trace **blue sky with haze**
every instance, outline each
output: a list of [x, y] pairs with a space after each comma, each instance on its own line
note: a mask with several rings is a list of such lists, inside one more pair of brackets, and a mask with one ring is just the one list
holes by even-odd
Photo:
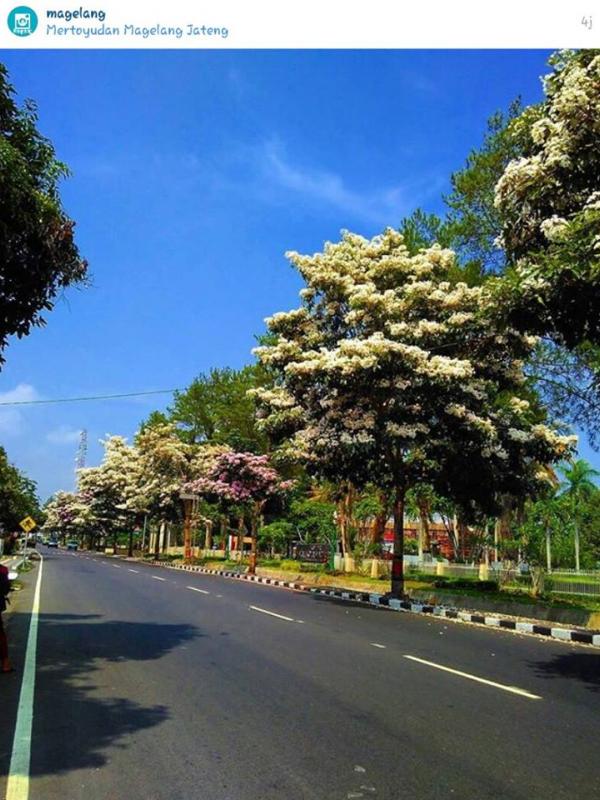
[[[479, 145], [487, 117], [520, 94], [526, 103], [540, 100], [547, 51], [363, 52], [27, 51], [2, 54], [20, 98], [31, 97], [39, 103], [40, 126], [74, 174], [62, 187], [65, 206], [76, 222], [79, 247], [90, 262], [92, 287], [67, 292], [47, 319], [47, 327], [11, 343], [0, 379], [0, 400], [37, 399], [185, 387], [195, 375], [214, 366], [240, 366], [249, 361], [254, 335], [262, 330], [265, 315], [296, 306], [299, 281], [282, 254], [290, 249], [314, 253], [346, 227], [370, 237], [418, 207], [439, 211], [450, 173], [461, 166], [470, 148]], [[0, 439], [11, 459], [38, 481], [42, 499], [59, 488], [72, 488], [78, 430], [87, 428], [90, 443], [87, 463], [97, 463], [102, 454], [98, 440], [108, 433], [132, 436], [142, 417], [168, 404], [168, 396], [54, 406], [0, 407]], [[584, 445], [582, 453], [600, 466], [599, 458]]]

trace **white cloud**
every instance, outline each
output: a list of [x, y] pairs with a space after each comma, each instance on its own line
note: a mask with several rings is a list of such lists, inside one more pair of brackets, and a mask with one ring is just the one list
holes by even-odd
[[436, 181], [428, 180], [419, 186], [405, 184], [384, 186], [368, 190], [362, 190], [349, 186], [344, 177], [331, 171], [315, 168], [296, 165], [289, 159], [281, 142], [273, 138], [260, 148], [258, 158], [265, 179], [282, 188], [287, 189], [343, 212], [382, 226], [387, 225], [397, 225], [402, 217], [408, 215], [425, 197], [439, 188]]
[[0, 392], [0, 432], [4, 435], [19, 435], [23, 430], [24, 416], [18, 405], [2, 405], [10, 403], [19, 403], [36, 400], [40, 399], [40, 395], [32, 385], [23, 383], [17, 385], [14, 389], [3, 392]]
[[49, 432], [46, 436], [47, 441], [53, 444], [57, 444], [61, 445], [66, 444], [72, 444], [79, 441], [81, 430], [72, 428], [67, 425], [62, 425], [54, 430]]

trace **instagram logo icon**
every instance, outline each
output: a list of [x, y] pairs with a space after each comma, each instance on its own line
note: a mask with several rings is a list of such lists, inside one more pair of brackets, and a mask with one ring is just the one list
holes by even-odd
[[21, 6], [13, 9], [8, 16], [8, 27], [14, 35], [22, 37], [29, 36], [36, 30], [38, 22], [37, 16], [34, 10], [25, 6]]

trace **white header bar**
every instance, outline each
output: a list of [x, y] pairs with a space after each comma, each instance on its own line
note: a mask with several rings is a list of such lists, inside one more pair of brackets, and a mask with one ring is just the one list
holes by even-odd
[[119, 0], [92, 0], [86, 3], [18, 1], [1, 4], [0, 47], [14, 49], [138, 49], [369, 48], [379, 49], [438, 48], [583, 48], [600, 46], [600, 8], [595, 0], [500, 0], [496, 3], [468, 0], [369, 0], [361, 3], [341, 0], [211, 0], [200, 3], [187, 0], [168, 0], [163, 3]]

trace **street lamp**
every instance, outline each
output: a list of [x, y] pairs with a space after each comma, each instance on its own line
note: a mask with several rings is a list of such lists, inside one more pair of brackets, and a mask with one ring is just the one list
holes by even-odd
[[192, 557], [191, 536], [192, 519], [196, 510], [199, 498], [198, 494], [187, 492], [181, 492], [180, 497], [184, 505], [184, 559], [187, 563]]

